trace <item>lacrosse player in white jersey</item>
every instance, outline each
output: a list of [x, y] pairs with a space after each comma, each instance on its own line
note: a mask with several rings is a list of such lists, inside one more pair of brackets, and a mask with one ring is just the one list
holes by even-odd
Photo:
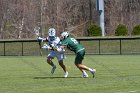
[[[64, 76], [65, 78], [68, 77], [68, 72], [65, 65], [64, 65], [63, 61], [65, 57], [64, 53], [64, 49], [63, 49], [59, 47], [61, 42], [60, 43], [60, 38], [56, 36], [56, 30], [54, 28], [50, 28], [48, 31], [48, 37], [46, 38], [46, 42], [47, 41], [49, 45], [45, 44], [44, 45], [42, 48], [44, 48], [48, 50], [49, 50], [49, 52], [47, 58], [47, 63], [52, 66], [51, 73], [53, 74], [55, 72], [56, 66], [53, 62], [52, 60], [56, 57], [60, 66], [61, 66], [64, 71]], [[54, 50], [57, 49], [59, 50], [59, 52]]]

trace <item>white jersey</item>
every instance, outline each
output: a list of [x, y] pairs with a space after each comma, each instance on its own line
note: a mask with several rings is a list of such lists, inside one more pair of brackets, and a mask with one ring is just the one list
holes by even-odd
[[55, 46], [60, 45], [60, 41], [59, 37], [55, 37], [52, 41], [51, 39], [48, 35], [47, 40], [50, 46], [52, 44]]
[[[48, 55], [48, 56], [53, 57], [57, 57], [58, 60], [63, 60], [65, 58], [64, 53], [60, 52], [62, 53], [56, 51], [50, 50], [49, 54]], [[45, 39], [48, 41], [49, 45], [53, 45], [55, 47], [59, 47], [60, 45], [60, 38], [59, 37], [55, 37], [52, 41], [51, 38], [49, 36]]]

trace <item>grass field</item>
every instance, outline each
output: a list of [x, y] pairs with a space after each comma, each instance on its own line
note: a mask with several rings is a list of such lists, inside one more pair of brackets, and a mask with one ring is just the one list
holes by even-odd
[[45, 62], [46, 58], [45, 56], [41, 57], [37, 56], [11, 56], [1, 56], [0, 59], [0, 93], [140, 93], [140, 55], [90, 55], [86, 55], [83, 63], [91, 67], [95, 67], [97, 70], [96, 76], [94, 79], [88, 71], [89, 77], [90, 78], [81, 78], [81, 73], [74, 65], [74, 57], [72, 54], [71, 56], [67, 56], [65, 63], [68, 69], [69, 73], [69, 77], [67, 78], [62, 78], [63, 76], [63, 72], [62, 70], [58, 65], [55, 58], [55, 64], [57, 65], [57, 69], [53, 77], [50, 73], [50, 71], [51, 67]]

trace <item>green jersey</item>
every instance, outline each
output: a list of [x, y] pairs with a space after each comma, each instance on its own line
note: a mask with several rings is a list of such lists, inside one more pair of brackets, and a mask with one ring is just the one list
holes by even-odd
[[65, 39], [60, 43], [64, 46], [67, 46], [68, 48], [76, 53], [80, 52], [80, 51], [85, 49], [75, 38], [69, 37]]

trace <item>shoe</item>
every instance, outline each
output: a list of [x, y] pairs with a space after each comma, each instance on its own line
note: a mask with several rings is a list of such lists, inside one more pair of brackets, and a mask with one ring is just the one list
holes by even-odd
[[67, 78], [69, 73], [67, 72], [65, 72], [64, 77], [65, 78]]
[[84, 78], [88, 78], [88, 74], [86, 73], [85, 73], [81, 76]]
[[93, 79], [95, 77], [96, 69], [92, 69], [92, 71], [90, 71], [93, 76]]
[[53, 67], [51, 70], [52, 75], [55, 71], [56, 67], [56, 66], [53, 66]]

